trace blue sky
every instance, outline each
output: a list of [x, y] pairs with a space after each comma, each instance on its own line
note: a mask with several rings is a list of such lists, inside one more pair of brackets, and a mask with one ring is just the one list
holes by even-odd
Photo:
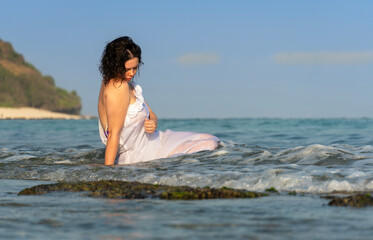
[[53, 76], [57, 85], [68, 90], [76, 90], [82, 99], [83, 107], [82, 114], [97, 115], [96, 105], [101, 78], [97, 67], [105, 44], [118, 36], [129, 35], [140, 45], [143, 51], [143, 65], [138, 81], [143, 88], [145, 98], [160, 118], [210, 118], [249, 117], [316, 118], [323, 117], [373, 117], [373, 30], [373, 1], [248, 1], [221, 1], [215, 0], [193, 1], [149, 1], [47, 0], [0, 0], [0, 38], [13, 44], [14, 48], [45, 75]]

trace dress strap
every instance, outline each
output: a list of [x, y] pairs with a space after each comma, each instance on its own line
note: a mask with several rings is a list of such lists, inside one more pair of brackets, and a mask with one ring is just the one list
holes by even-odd
[[108, 125], [106, 125], [104, 133], [105, 137], [108, 138]]

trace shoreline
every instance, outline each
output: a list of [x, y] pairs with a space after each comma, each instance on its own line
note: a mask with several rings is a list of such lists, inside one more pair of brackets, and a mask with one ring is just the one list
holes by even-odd
[[77, 115], [71, 114], [61, 113], [40, 109], [35, 108], [27, 107], [14, 108], [0, 107], [0, 120], [9, 120], [20, 119], [24, 120], [43, 119], [63, 119], [67, 120], [74, 119], [72, 120], [88, 119], [92, 119], [97, 117], [91, 116]]

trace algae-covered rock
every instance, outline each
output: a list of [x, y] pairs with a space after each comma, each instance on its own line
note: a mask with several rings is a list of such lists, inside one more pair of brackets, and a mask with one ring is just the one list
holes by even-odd
[[211, 188], [199, 188], [181, 187], [183, 188], [169, 190], [162, 193], [160, 196], [161, 199], [190, 200], [203, 199], [226, 198], [255, 198], [266, 195], [266, 194], [241, 190], [237, 190], [224, 188], [217, 189]]
[[267, 192], [278, 193], [278, 190], [273, 187], [269, 188], [268, 187], [265, 191]]
[[344, 197], [328, 197], [333, 199], [327, 204], [330, 206], [338, 206], [349, 207], [347, 206], [354, 207], [362, 207], [373, 206], [373, 199], [370, 194], [359, 194], [350, 196]]
[[95, 197], [114, 198], [133, 199], [154, 198], [180, 200], [194, 200], [205, 199], [228, 198], [255, 198], [268, 195], [263, 193], [251, 192], [244, 190], [238, 190], [227, 188], [213, 189], [215, 188], [194, 188], [186, 186], [171, 186], [147, 184], [136, 182], [117, 181], [107, 180], [101, 180], [103, 181], [85, 182], [64, 182], [53, 184], [38, 185], [30, 188], [27, 188], [18, 193], [18, 195], [38, 195], [56, 191], [77, 192], [87, 192], [88, 196]]

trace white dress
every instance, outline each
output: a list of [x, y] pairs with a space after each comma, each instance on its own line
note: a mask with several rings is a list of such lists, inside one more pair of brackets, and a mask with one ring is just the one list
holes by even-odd
[[[217, 137], [209, 134], [187, 132], [183, 132], [167, 130], [164, 132], [156, 130], [154, 133], [146, 133], [144, 127], [145, 119], [149, 117], [149, 109], [143, 98], [141, 86], [135, 83], [132, 83], [136, 99], [135, 103], [129, 105], [123, 128], [120, 136], [119, 147], [116, 163], [119, 164], [129, 164], [139, 162], [143, 162], [166, 157], [178, 154], [192, 153], [204, 150], [212, 150], [217, 148], [220, 141]], [[107, 135], [99, 120], [99, 131], [101, 140], [106, 146], [107, 140]]]

